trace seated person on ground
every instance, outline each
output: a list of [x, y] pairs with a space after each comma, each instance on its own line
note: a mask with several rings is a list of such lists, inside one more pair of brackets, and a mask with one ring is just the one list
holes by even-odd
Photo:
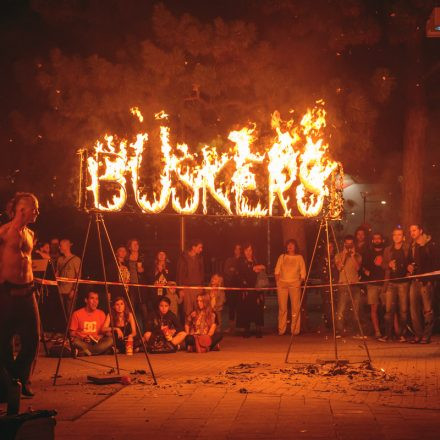
[[219, 343], [222, 338], [222, 334], [217, 331], [216, 316], [211, 307], [211, 299], [209, 295], [199, 294], [197, 297], [197, 309], [192, 312], [188, 317], [185, 326], [185, 330], [187, 334], [185, 341], [187, 346], [188, 351], [202, 352], [206, 352], [214, 349], [219, 350]]
[[98, 309], [99, 300], [97, 292], [89, 291], [85, 299], [86, 306], [74, 312], [72, 318], [70, 325], [70, 336], [74, 347], [79, 349], [87, 356], [101, 354], [107, 351], [113, 345], [113, 338], [107, 335], [103, 332], [103, 328], [105, 320], [105, 314], [102, 310]]
[[147, 344], [148, 351], [156, 353], [165, 352], [172, 352], [178, 350], [179, 345], [185, 339], [186, 335], [180, 322], [176, 315], [170, 311], [170, 299], [163, 295], [160, 299], [157, 310], [150, 314], [146, 326], [146, 331], [144, 335], [144, 339]]
[[115, 333], [116, 346], [119, 352], [126, 353], [126, 347], [132, 350], [133, 348], [133, 342], [136, 335], [136, 327], [133, 315], [128, 308], [125, 299], [122, 297], [118, 297], [114, 300], [111, 312], [111, 320], [109, 313], [106, 317], [102, 331], [111, 334], [112, 327]]

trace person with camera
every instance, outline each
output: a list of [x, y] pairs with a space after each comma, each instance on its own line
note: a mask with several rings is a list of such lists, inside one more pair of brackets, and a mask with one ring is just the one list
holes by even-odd
[[[345, 331], [345, 313], [348, 303], [351, 307], [351, 296], [353, 299], [353, 313], [359, 316], [360, 302], [360, 286], [355, 283], [359, 283], [359, 272], [362, 261], [362, 256], [355, 251], [354, 237], [351, 235], [346, 235], [344, 238], [343, 250], [335, 255], [335, 265], [339, 272], [339, 283], [342, 284], [338, 289], [339, 295], [336, 314], [336, 321], [337, 337], [341, 337]], [[358, 332], [354, 337], [361, 338]]]

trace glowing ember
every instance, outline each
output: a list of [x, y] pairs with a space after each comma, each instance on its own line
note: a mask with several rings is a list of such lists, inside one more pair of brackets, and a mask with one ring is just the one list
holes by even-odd
[[[342, 214], [342, 166], [328, 157], [328, 146], [324, 140], [323, 130], [326, 125], [323, 101], [318, 101], [319, 106], [307, 111], [298, 126], [291, 120], [283, 122], [276, 111], [272, 116], [272, 127], [275, 131], [275, 137], [271, 146], [263, 154], [256, 151], [255, 125], [230, 132], [227, 139], [233, 143], [228, 153], [220, 153], [212, 146], [204, 146], [199, 155], [191, 152], [186, 144], [179, 144], [173, 149], [170, 143], [170, 129], [165, 125], [160, 125], [161, 156], [162, 170], [159, 178], [160, 188], [149, 197], [143, 193], [139, 182], [142, 156], [149, 140], [148, 133], [139, 133], [131, 144], [124, 140], [116, 142], [114, 136], [105, 136], [106, 143], [96, 142], [93, 153], [87, 159], [90, 184], [87, 189], [93, 193], [93, 208], [104, 211], [117, 211], [122, 209], [127, 199], [127, 176], [131, 174], [131, 181], [136, 202], [142, 211], [148, 213], [159, 213], [165, 210], [171, 200], [173, 210], [180, 214], [193, 214], [197, 212], [201, 200], [204, 215], [208, 212], [208, 194], [230, 215], [261, 217], [274, 214], [277, 199], [284, 217], [294, 216], [294, 206], [291, 201], [296, 196], [296, 205], [299, 212], [306, 217], [316, 216], [325, 208], [328, 215], [334, 218]], [[262, 199], [263, 194], [257, 183], [261, 174], [259, 167], [267, 171], [267, 207]], [[142, 122], [144, 117], [137, 107], [133, 107], [130, 112]], [[163, 123], [169, 116], [162, 110], [154, 118]], [[101, 203], [103, 183], [111, 198]], [[222, 172], [230, 170], [228, 186], [222, 179]]]

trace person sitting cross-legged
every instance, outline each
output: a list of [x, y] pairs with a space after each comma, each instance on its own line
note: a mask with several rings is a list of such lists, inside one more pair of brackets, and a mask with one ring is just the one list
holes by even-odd
[[135, 345], [137, 349], [140, 346], [138, 337], [135, 342], [136, 332], [136, 325], [134, 319], [133, 313], [131, 313], [124, 298], [122, 297], [117, 297], [114, 301], [111, 310], [111, 317], [108, 313], [102, 331], [110, 335], [113, 328], [115, 335], [116, 348], [120, 353], [131, 354]]
[[98, 309], [99, 300], [97, 292], [89, 291], [85, 299], [85, 307], [75, 311], [72, 316], [70, 327], [70, 336], [72, 340], [72, 345], [88, 356], [101, 354], [106, 352], [113, 344], [113, 338], [105, 334], [103, 330], [106, 316], [102, 310]]
[[222, 334], [217, 331], [216, 316], [211, 306], [211, 299], [209, 295], [199, 294], [197, 297], [197, 307], [187, 318], [185, 326], [185, 330], [187, 334], [185, 341], [187, 346], [187, 351], [202, 353], [213, 350], [219, 350], [219, 343], [222, 338]]
[[184, 340], [186, 335], [178, 318], [170, 309], [170, 300], [167, 296], [162, 296], [159, 301], [157, 308], [154, 312], [150, 313], [146, 325], [146, 331], [143, 337], [147, 345], [147, 350], [152, 353], [168, 353], [176, 351]]

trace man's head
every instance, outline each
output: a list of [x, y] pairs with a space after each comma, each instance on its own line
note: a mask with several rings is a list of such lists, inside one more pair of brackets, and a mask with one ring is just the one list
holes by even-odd
[[354, 239], [353, 235], [346, 235], [344, 238], [344, 248], [349, 251], [352, 251], [354, 248]]
[[123, 260], [126, 258], [128, 253], [126, 248], [125, 246], [121, 246], [117, 248], [115, 253], [117, 258]]
[[366, 238], [366, 232], [364, 228], [360, 227], [356, 229], [355, 234], [355, 239], [357, 243], [361, 243], [365, 242]]
[[235, 244], [234, 249], [234, 256], [235, 258], [239, 258], [241, 256], [242, 252], [242, 246], [239, 244]]
[[41, 242], [40, 244], [39, 242], [38, 249], [39, 251], [46, 254], [49, 254], [50, 250], [50, 246], [48, 242]]
[[415, 241], [419, 239], [422, 236], [423, 232], [423, 228], [418, 224], [412, 224], [411, 226], [410, 224], [409, 230], [411, 238]]
[[39, 213], [39, 205], [38, 200], [34, 194], [30, 193], [22, 192], [18, 192], [8, 203], [6, 209], [8, 216], [12, 219], [17, 219], [23, 224], [34, 223]]
[[392, 239], [394, 244], [396, 245], [400, 245], [404, 240], [404, 232], [402, 228], [395, 228], [392, 233]]
[[160, 300], [158, 307], [159, 307], [159, 311], [161, 315], [165, 315], [169, 310], [171, 302], [169, 298], [163, 296]]
[[55, 254], [59, 251], [59, 247], [60, 243], [58, 238], [53, 238], [51, 239], [50, 240], [50, 252], [54, 254]]
[[200, 255], [202, 253], [203, 249], [203, 243], [200, 241], [202, 240], [194, 240], [190, 243], [189, 250], [190, 252], [196, 255]]
[[223, 278], [220, 274], [216, 273], [212, 275], [210, 283], [211, 287], [222, 287], [223, 285]]
[[65, 255], [68, 254], [70, 254], [71, 250], [72, 242], [68, 239], [62, 239], [60, 242], [59, 248], [61, 253]]
[[374, 232], [372, 238], [372, 244], [374, 248], [378, 248], [382, 247], [384, 241], [383, 238], [382, 234], [378, 232]]
[[98, 293], [91, 291], [89, 291], [85, 299], [86, 307], [89, 311], [94, 311], [98, 308], [99, 302], [99, 298]]
[[133, 252], [138, 252], [140, 247], [139, 242], [139, 240], [135, 238], [133, 238], [129, 240], [127, 244], [127, 247], [130, 253]]

